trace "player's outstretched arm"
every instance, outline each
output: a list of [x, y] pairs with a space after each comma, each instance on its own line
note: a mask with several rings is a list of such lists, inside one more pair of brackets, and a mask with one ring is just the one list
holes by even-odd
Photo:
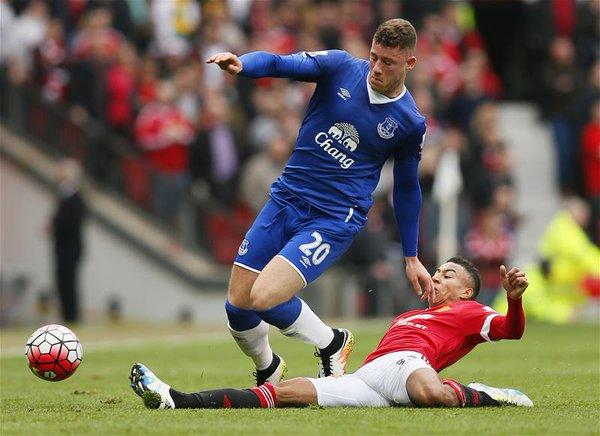
[[525, 291], [529, 284], [525, 273], [516, 267], [511, 268], [509, 272], [504, 265], [500, 265], [500, 273], [503, 286], [506, 291], [509, 298], [514, 299], [519, 299]]
[[492, 319], [490, 327], [489, 336], [492, 340], [507, 339], [520, 339], [524, 333], [525, 325], [525, 317], [523, 309], [521, 297], [528, 286], [528, 282], [524, 272], [515, 267], [508, 271], [504, 265], [500, 265], [500, 273], [503, 286], [506, 290], [508, 302], [508, 310], [506, 316], [497, 316]]
[[236, 55], [229, 52], [221, 52], [213, 55], [206, 60], [206, 63], [209, 64], [213, 63], [218, 65], [221, 69], [227, 72], [232, 75], [238, 74], [243, 70], [243, 65], [240, 59]]

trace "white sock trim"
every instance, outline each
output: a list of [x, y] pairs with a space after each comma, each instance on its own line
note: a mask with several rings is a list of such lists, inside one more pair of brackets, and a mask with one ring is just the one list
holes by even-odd
[[257, 389], [261, 391], [267, 404], [267, 408], [274, 408], [275, 406], [275, 402], [273, 397], [269, 389], [263, 385], [257, 387]]

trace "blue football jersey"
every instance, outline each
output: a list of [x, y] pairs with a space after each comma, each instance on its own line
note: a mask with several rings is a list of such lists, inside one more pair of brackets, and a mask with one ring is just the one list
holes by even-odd
[[[368, 83], [369, 62], [352, 56], [340, 49], [316, 52], [305, 52], [284, 56], [255, 52], [241, 56], [243, 67], [241, 74], [250, 77], [287, 77], [303, 81], [316, 82], [317, 86], [308, 106], [292, 153], [283, 173], [273, 186], [283, 187], [317, 208], [342, 220], [357, 219], [364, 225], [368, 211], [372, 204], [372, 193], [378, 184], [382, 166], [392, 155], [395, 160], [395, 177], [401, 176], [404, 168], [411, 172], [408, 190], [417, 188], [419, 199], [411, 202], [417, 210], [405, 211], [396, 210], [396, 214], [407, 213], [412, 216], [410, 226], [418, 226], [418, 221], [413, 218], [420, 212], [420, 190], [415, 176], [426, 129], [425, 118], [419, 113], [413, 98], [407, 89], [397, 98], [389, 98], [373, 91]], [[416, 255], [416, 240], [411, 240], [409, 250], [405, 245], [405, 255]], [[403, 224], [399, 219], [401, 233]]]

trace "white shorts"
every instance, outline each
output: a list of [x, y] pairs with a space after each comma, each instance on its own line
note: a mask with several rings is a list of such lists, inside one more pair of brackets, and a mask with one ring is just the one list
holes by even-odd
[[364, 365], [354, 373], [338, 377], [312, 378], [307, 379], [315, 386], [317, 392], [318, 404], [325, 407], [387, 407], [400, 405], [405, 406], [412, 405], [406, 389], [406, 383], [409, 377], [415, 370], [423, 368], [433, 369], [420, 353], [409, 351], [401, 351], [382, 356]]

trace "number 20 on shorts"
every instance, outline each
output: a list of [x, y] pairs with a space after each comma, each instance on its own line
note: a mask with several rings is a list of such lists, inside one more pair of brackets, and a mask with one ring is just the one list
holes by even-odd
[[299, 249], [308, 257], [312, 256], [312, 261], [313, 265], [318, 265], [326, 258], [330, 251], [331, 247], [329, 243], [324, 243], [322, 237], [319, 232], [315, 231], [311, 235], [314, 239], [313, 241], [300, 245]]

